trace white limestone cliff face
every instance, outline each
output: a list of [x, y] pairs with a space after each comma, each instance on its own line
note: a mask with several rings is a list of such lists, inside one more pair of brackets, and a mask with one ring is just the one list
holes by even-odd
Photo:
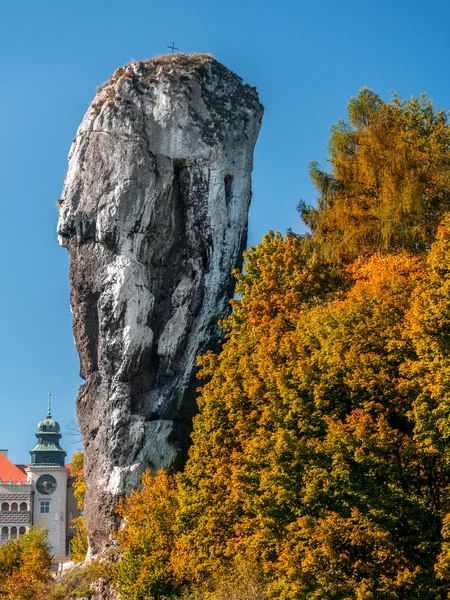
[[100, 550], [108, 541], [114, 522], [114, 509], [117, 497], [137, 484], [144, 469], [179, 469], [186, 457], [192, 418], [196, 411], [195, 396], [196, 356], [209, 348], [218, 348], [223, 336], [216, 323], [228, 313], [233, 290], [232, 269], [239, 266], [246, 241], [253, 152], [264, 112], [255, 89], [207, 55], [175, 55], [144, 62], [139, 61], [117, 70], [109, 82], [101, 88], [82, 121], [69, 154], [69, 165], [61, 198], [58, 231], [60, 243], [69, 250], [74, 339], [80, 358], [80, 373], [85, 382], [80, 388], [76, 405], [84, 442], [87, 489], [85, 515], [92, 553]]

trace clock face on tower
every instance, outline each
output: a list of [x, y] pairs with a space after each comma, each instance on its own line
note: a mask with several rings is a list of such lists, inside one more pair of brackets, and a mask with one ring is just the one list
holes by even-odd
[[44, 495], [48, 495], [54, 492], [57, 486], [57, 482], [53, 476], [46, 474], [40, 476], [37, 481], [36, 485], [38, 492]]

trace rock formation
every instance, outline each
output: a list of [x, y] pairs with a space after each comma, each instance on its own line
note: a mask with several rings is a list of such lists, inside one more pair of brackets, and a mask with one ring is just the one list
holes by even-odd
[[87, 490], [85, 516], [92, 552], [98, 552], [107, 542], [114, 523], [114, 508], [117, 497], [137, 484], [144, 469], [177, 469], [182, 465], [189, 442], [192, 418], [196, 411], [195, 394], [196, 355], [222, 342], [222, 332], [216, 323], [227, 314], [233, 291], [232, 268], [239, 266], [246, 243], [248, 209], [251, 196], [251, 176], [254, 148], [264, 112], [255, 89], [243, 84], [242, 80], [208, 55], [170, 55], [120, 68], [99, 91], [81, 123], [69, 154], [69, 166], [61, 198], [58, 231], [60, 243], [69, 250], [74, 339], [80, 357], [82, 384], [77, 399], [77, 411], [84, 443]]

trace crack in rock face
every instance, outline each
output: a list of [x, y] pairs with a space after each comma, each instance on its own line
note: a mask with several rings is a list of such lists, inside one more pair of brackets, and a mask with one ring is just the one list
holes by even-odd
[[91, 553], [98, 553], [109, 541], [111, 532], [117, 525], [114, 509], [119, 496], [138, 485], [143, 470], [180, 469], [186, 457], [193, 416], [196, 412], [195, 391], [196, 356], [210, 348], [218, 350], [224, 335], [216, 323], [227, 315], [234, 287], [231, 269], [241, 266], [241, 256], [246, 244], [254, 148], [264, 114], [255, 89], [243, 84], [242, 80], [208, 55], [172, 55], [144, 62], [139, 61], [117, 70], [111, 79], [101, 88], [82, 121], [69, 154], [69, 165], [61, 198], [58, 231], [60, 243], [69, 251], [74, 340], [80, 357], [80, 373], [85, 382], [79, 389], [76, 408], [84, 442], [87, 490], [85, 512]]

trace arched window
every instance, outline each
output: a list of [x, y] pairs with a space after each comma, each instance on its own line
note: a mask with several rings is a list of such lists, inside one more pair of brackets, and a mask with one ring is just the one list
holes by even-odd
[[18, 503], [14, 502], [11, 505], [11, 511], [18, 511]]
[[22, 525], [19, 529], [19, 535], [24, 535], [26, 532], [26, 528], [23, 526]]
[[26, 502], [22, 502], [20, 505], [20, 511], [26, 511], [28, 510], [28, 506]]
[[10, 532], [11, 538], [13, 539], [17, 537], [17, 528], [16, 526], [12, 526]]
[[1, 530], [1, 536], [2, 540], [7, 540], [9, 535], [9, 530], [7, 526], [3, 526]]
[[1, 505], [1, 511], [9, 511], [9, 503], [7, 502], [3, 502]]

